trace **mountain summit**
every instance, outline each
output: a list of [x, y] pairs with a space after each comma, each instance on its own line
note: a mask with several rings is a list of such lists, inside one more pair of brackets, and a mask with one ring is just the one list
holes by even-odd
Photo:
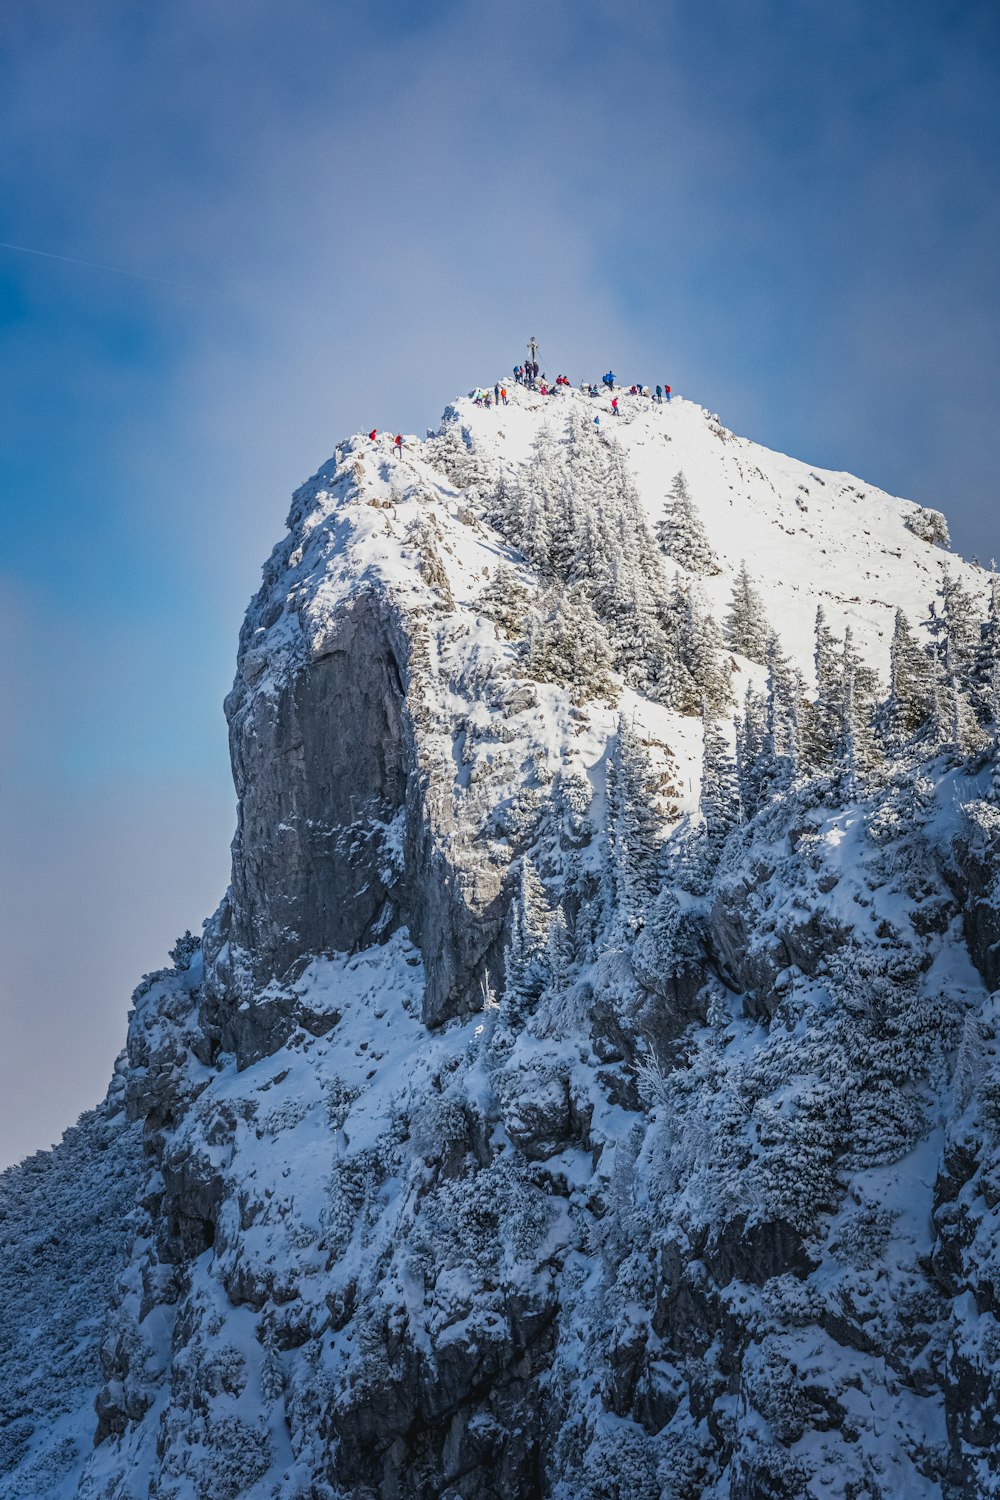
[[1000, 1485], [998, 1410], [1000, 1093], [993, 994], [1000, 984], [998, 735], [1000, 731], [1000, 590], [988, 573], [951, 555], [943, 515], [737, 438], [703, 407], [630, 393], [512, 386], [499, 405], [471, 392], [426, 439], [355, 436], [299, 491], [241, 631], [236, 680], [226, 706], [239, 809], [231, 887], [214, 916], [135, 990], [127, 1045], [106, 1100], [55, 1147], [0, 1177], [3, 1376], [0, 1386], [0, 1496], [136, 1500], [431, 1500], [812, 1500], [984, 1496]]

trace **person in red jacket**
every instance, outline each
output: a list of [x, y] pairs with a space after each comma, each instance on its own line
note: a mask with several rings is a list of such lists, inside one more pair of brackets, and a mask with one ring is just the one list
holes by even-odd
[[615, 416], [619, 416], [618, 398], [613, 396], [611, 404], [611, 411]]
[[665, 385], [664, 391], [665, 393], [665, 398], [668, 403], [671, 399], [671, 388], [669, 385]]
[[377, 438], [377, 429], [373, 428], [369, 434], [370, 440], [374, 443]]
[[394, 446], [397, 451], [397, 456], [401, 456], [403, 441], [402, 434], [396, 434], [394, 441]]

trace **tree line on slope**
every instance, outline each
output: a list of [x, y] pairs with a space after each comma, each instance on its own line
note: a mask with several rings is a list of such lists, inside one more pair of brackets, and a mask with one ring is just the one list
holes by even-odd
[[[815, 626], [813, 691], [784, 654], [745, 562], [738, 571], [721, 630], [700, 596], [698, 578], [720, 571], [682, 472], [676, 475], [654, 537], [646, 523], [622, 450], [573, 413], [563, 442], [543, 429], [528, 461], [495, 488], [486, 504], [488, 519], [531, 563], [544, 582], [540, 597], [509, 564], [500, 564], [481, 598], [484, 609], [521, 648], [524, 669], [536, 679], [567, 683], [578, 699], [616, 700], [615, 671], [639, 691], [679, 712], [702, 715], [705, 730], [698, 837], [678, 841], [671, 858], [703, 865], [702, 881], [709, 876], [731, 831], [747, 823], [772, 800], [793, 790], [812, 803], [844, 801], [889, 778], [895, 769], [945, 751], [963, 757], [987, 746], [1000, 724], [1000, 586], [995, 581], [986, 619], [963, 581], [945, 571], [920, 639], [902, 609], [896, 613], [888, 693], [860, 655], [849, 628], [838, 638], [819, 608]], [[650, 810], [643, 746], [622, 725], [609, 766], [608, 849], [610, 892], [602, 904], [628, 929], [642, 927], [638, 914], [663, 883], [663, 834]], [[724, 721], [733, 704], [731, 652], [766, 668], [762, 691], [749, 684], [730, 730]], [[545, 931], [549, 954], [523, 966], [515, 951], [513, 974], [551, 975], [550, 916], [533, 923], [529, 901], [515, 936]]]
[[[1000, 731], [1000, 582], [993, 580], [987, 615], [981, 618], [976, 599], [958, 577], [944, 571], [937, 597], [922, 625], [926, 639], [921, 641], [902, 609], [897, 609], [891, 647], [888, 692], [884, 694], [877, 674], [861, 660], [849, 627], [839, 639], [828, 626], [823, 609], [817, 610], [814, 647], [815, 689], [808, 695], [801, 674], [791, 667], [774, 633], [768, 635], [765, 656], [767, 675], [763, 692], [748, 686], [735, 726], [735, 751], [717, 725], [706, 725], [702, 809], [710, 837], [719, 841], [734, 824], [746, 822], [776, 794], [809, 788], [815, 801], [847, 800], [888, 779], [894, 771], [944, 752], [961, 759], [987, 748]], [[730, 640], [739, 649], [738, 631]]]
[[[487, 520], [530, 561], [544, 584], [537, 605], [511, 565], [501, 563], [483, 597], [483, 605], [513, 637], [524, 637], [527, 671], [538, 679], [568, 682], [581, 699], [613, 696], [610, 671], [617, 670], [631, 687], [679, 712], [720, 711], [731, 698], [730, 673], [721, 633], [700, 592], [696, 576], [718, 570], [681, 475], [675, 482], [674, 502], [657, 539], [651, 534], [621, 446], [599, 435], [581, 412], [572, 412], [563, 442], [545, 428], [537, 437], [529, 461], [499, 483], [486, 502]], [[679, 564], [670, 578], [664, 556]]]
[[[899, 780], [910, 781], [925, 761], [941, 755], [957, 761], [994, 747], [1000, 737], [1000, 583], [994, 583], [986, 619], [977, 617], [975, 600], [961, 582], [945, 572], [940, 592], [941, 608], [933, 606], [927, 624], [930, 639], [922, 647], [902, 611], [897, 611], [888, 694], [881, 695], [877, 674], [860, 659], [849, 630], [838, 640], [818, 610], [815, 641], [816, 689], [810, 698], [800, 673], [791, 668], [773, 633], [766, 635], [764, 691], [748, 687], [731, 735], [721, 714], [705, 711], [700, 818], [682, 837], [664, 842], [662, 821], [654, 811], [653, 777], [642, 739], [623, 717], [609, 753], [602, 886], [592, 885], [588, 901], [572, 900], [569, 924], [561, 916], [557, 964], [550, 939], [553, 917], [530, 857], [523, 862], [527, 892], [514, 925], [510, 979], [518, 1009], [529, 1003], [574, 960], [584, 960], [610, 941], [625, 942], [641, 933], [654, 906], [661, 906], [668, 885], [703, 893], [731, 835], [775, 802], [793, 795], [800, 806], [842, 805]], [[561, 820], [559, 777], [551, 793], [550, 818]], [[664, 916], [676, 947], [680, 913], [673, 909]], [[731, 610], [728, 635], [735, 650], [753, 644], [733, 633]], [[735, 598], [744, 602], [749, 595], [738, 579]], [[759, 624], [757, 604], [750, 613], [755, 634]]]
[[[930, 810], [935, 770], [995, 754], [1000, 733], [1000, 590], [995, 582], [986, 614], [961, 580], [946, 572], [927, 618], [915, 625], [896, 613], [888, 691], [862, 659], [849, 630], [839, 637], [817, 611], [812, 684], [787, 661], [745, 564], [736, 578], [721, 637], [729, 650], [762, 665], [729, 725], [731, 682], [719, 647], [716, 660], [727, 686], [713, 705], [700, 698], [666, 584], [656, 622], [690, 680], [683, 710], [702, 713], [705, 745], [700, 815], [666, 841], [646, 746], [624, 716], [609, 747], [603, 800], [565, 768], [553, 778], [523, 854], [491, 1059], [497, 1091], [515, 1118], [534, 1109], [538, 1067], [529, 1072], [516, 1039], [526, 1030], [537, 1041], [573, 1035], [574, 1008], [610, 1020], [611, 1060], [635, 1029], [648, 977], [661, 1035], [675, 1040], [669, 1075], [635, 1066], [641, 1098], [658, 1089], [645, 1142], [615, 1180], [614, 1210], [600, 1221], [611, 1248], [602, 1316], [616, 1372], [616, 1305], [653, 1314], [663, 1303], [651, 1268], [665, 1245], [740, 1241], [745, 1227], [778, 1225], [790, 1245], [807, 1242], [821, 1270], [807, 1288], [796, 1272], [768, 1278], [768, 1339], [761, 1342], [757, 1308], [742, 1328], [730, 1302], [720, 1323], [738, 1351], [743, 1397], [772, 1439], [760, 1445], [770, 1473], [788, 1473], [788, 1445], [826, 1421], [822, 1401], [837, 1395], [837, 1374], [816, 1385], [822, 1399], [810, 1408], [790, 1354], [803, 1327], [839, 1318], [855, 1284], [889, 1259], [898, 1207], [870, 1181], [848, 1192], [855, 1175], [901, 1161], [944, 1110], [968, 1103], [977, 1022], [962, 990], [936, 975], [929, 959], [945, 941], [949, 897], [919, 830]], [[617, 521], [635, 513], [607, 489], [591, 492], [608, 517], [599, 552], [590, 543], [572, 497], [539, 498], [531, 467], [504, 487], [491, 518], [556, 589], [577, 590], [579, 617], [556, 653], [534, 664], [587, 693], [587, 664], [602, 639], [604, 678], [614, 669], [674, 708], [640, 636], [622, 628]], [[753, 888], [747, 937], [765, 947], [771, 916], [787, 900], [807, 921], [835, 871], [819, 839], [827, 812], [861, 802], [861, 838], [853, 876], [859, 920], [835, 939], [827, 931], [816, 972], [778, 974], [768, 1000], [748, 992], [744, 1034], [729, 997], [704, 966], [708, 912], [726, 882]], [[900, 1238], [891, 1292], [864, 1326], [888, 1365], [938, 1341], [946, 1310]], [[754, 1443], [721, 1427], [706, 1444], [701, 1387], [664, 1429], [670, 1464], [691, 1477], [663, 1494], [701, 1495], [724, 1464], [744, 1462]], [[680, 475], [655, 536], [661, 557], [635, 543], [629, 562], [642, 576], [631, 597], [655, 596], [665, 554], [685, 571], [681, 594], [715, 563]], [[491, 607], [529, 660], [537, 645], [532, 591], [511, 570], [491, 583]], [[665, 1437], [644, 1432], [640, 1419], [613, 1427], [623, 1446], [608, 1450], [618, 1476], [655, 1463]], [[648, 1344], [663, 1368], [683, 1367], [668, 1327]], [[883, 888], [899, 899], [889, 922], [872, 899]], [[693, 979], [687, 997], [670, 983], [688, 964]], [[809, 1471], [803, 1468], [786, 1492], [804, 1493]], [[585, 1478], [580, 1494], [606, 1492]], [[705, 1312], [705, 1346], [715, 1325]]]

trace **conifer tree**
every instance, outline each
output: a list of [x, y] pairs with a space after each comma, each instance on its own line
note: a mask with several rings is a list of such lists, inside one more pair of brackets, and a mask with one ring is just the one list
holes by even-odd
[[479, 606], [483, 613], [495, 623], [510, 641], [526, 637], [531, 611], [531, 594], [511, 565], [501, 560], [479, 598]]
[[535, 439], [529, 459], [510, 479], [504, 481], [503, 488], [496, 500], [504, 509], [495, 519], [501, 530], [542, 574], [553, 572], [553, 549], [552, 524], [563, 477], [562, 451], [547, 426], [543, 426]]
[[853, 788], [859, 774], [870, 770], [878, 759], [873, 729], [879, 688], [878, 676], [863, 661], [854, 645], [852, 631], [849, 627], [845, 632], [841, 656], [840, 739], [836, 766], [847, 775], [848, 782]]
[[612, 675], [613, 654], [604, 628], [594, 614], [583, 586], [576, 585], [565, 588], [554, 586], [541, 598], [540, 611], [529, 620], [526, 665], [528, 673], [537, 680], [564, 683], [573, 690], [574, 701], [581, 702], [594, 697], [614, 702], [619, 691]]
[[942, 574], [942, 581], [938, 596], [941, 598], [947, 648], [950, 655], [951, 669], [963, 687], [969, 681], [981, 641], [980, 621], [976, 602], [959, 578], [945, 569]]
[[801, 690], [801, 678], [792, 669], [787, 657], [782, 653], [777, 636], [772, 633], [768, 643], [767, 658], [768, 671], [764, 733], [761, 754], [761, 781], [766, 790], [776, 790], [791, 785], [797, 775], [801, 752], [799, 731], [798, 700]]
[[802, 722], [802, 709], [807, 706], [805, 695], [805, 684], [801, 673], [796, 668], [792, 674], [792, 684], [791, 699], [788, 716], [788, 741], [789, 783], [794, 784], [800, 773], [803, 763], [802, 747], [803, 743]]
[[719, 720], [710, 714], [706, 706], [704, 717], [704, 734], [700, 807], [710, 848], [714, 851], [721, 847], [730, 832], [739, 820], [739, 791], [736, 762]]
[[564, 988], [574, 958], [573, 945], [564, 910], [558, 905], [550, 918], [544, 953], [544, 965], [547, 984], [556, 989]]
[[552, 573], [552, 540], [550, 532], [544, 491], [536, 487], [528, 487], [525, 492], [521, 515], [520, 535], [518, 541], [519, 548], [543, 576]]
[[745, 561], [741, 561], [740, 569], [734, 582], [732, 597], [723, 628], [726, 644], [733, 650], [762, 665], [766, 664], [767, 643], [770, 632], [763, 603], [751, 580]]
[[510, 938], [505, 957], [505, 987], [503, 1001], [505, 1020], [512, 1025], [521, 1024], [540, 996], [549, 978], [547, 955], [551, 914], [542, 884], [531, 860], [525, 855], [520, 864], [517, 893], [511, 908]]
[[995, 737], [1000, 730], [1000, 579], [993, 573], [990, 584], [990, 598], [987, 617], [981, 628], [981, 635], [973, 672], [974, 689], [980, 718]]
[[655, 604], [635, 570], [627, 566], [623, 558], [613, 559], [602, 580], [598, 595], [601, 618], [605, 621], [616, 664], [631, 683], [638, 684], [646, 674], [642, 669], [649, 652], [651, 638], [656, 629]]
[[931, 658], [917, 643], [903, 609], [897, 609], [890, 651], [890, 692], [888, 711], [890, 730], [900, 737], [909, 738], [929, 719], [933, 704], [933, 674]]
[[766, 731], [766, 700], [748, 684], [742, 709], [736, 725], [736, 762], [741, 821], [746, 822], [756, 814], [761, 803], [763, 790], [762, 761]]
[[934, 687], [934, 719], [936, 739], [943, 745], [949, 746], [957, 753], [966, 753], [975, 737], [972, 706], [976, 691], [975, 674], [983, 637], [975, 601], [960, 579], [944, 568], [937, 596], [940, 608], [932, 602], [927, 625], [937, 663]]
[[856, 702], [856, 683], [857, 665], [852, 653], [851, 632], [849, 628], [845, 633], [841, 701], [841, 727], [839, 747], [840, 768], [843, 773], [848, 796], [853, 796], [856, 790], [858, 766], [858, 722]]
[[607, 781], [607, 829], [613, 924], [622, 933], [634, 933], [641, 929], [647, 909], [659, 890], [662, 855], [659, 820], [654, 809], [654, 791], [648, 758], [635, 732], [622, 717], [619, 722], [615, 745], [609, 759]]
[[995, 743], [1000, 737], [1000, 657], [992, 661], [989, 667], [989, 674], [983, 692], [983, 700], [989, 730]]
[[664, 513], [656, 527], [656, 538], [663, 552], [688, 572], [698, 575], [717, 574], [720, 570], [699, 514], [692, 500], [683, 471], [677, 471], [668, 494]]
[[934, 704], [933, 719], [935, 741], [958, 757], [969, 754], [982, 743], [982, 736], [977, 724], [967, 686], [969, 679], [959, 675], [950, 636], [946, 634], [943, 641], [943, 657], [937, 663], [933, 700]]
[[816, 698], [808, 710], [804, 738], [804, 758], [807, 768], [813, 772], [831, 768], [835, 758], [841, 730], [842, 655], [835, 637], [827, 624], [824, 610], [821, 605], [816, 612], [814, 657], [816, 680]]
[[731, 679], [721, 631], [714, 617], [710, 612], [697, 584], [693, 582], [681, 590], [678, 612], [680, 616], [679, 655], [691, 678], [699, 700], [712, 715], [719, 714], [731, 701]]
[[994, 575], [991, 581], [991, 595], [988, 619], [983, 628], [983, 636], [979, 661], [980, 687], [980, 700], [983, 706], [983, 716], [995, 740], [1000, 734], [1000, 580]]
[[487, 492], [490, 482], [490, 465], [484, 455], [477, 449], [470, 429], [453, 420], [445, 423], [440, 433], [431, 440], [432, 461], [436, 467], [443, 471], [456, 487], [466, 491]]
[[642, 689], [646, 695], [678, 713], [693, 714], [697, 712], [700, 699], [696, 685], [680, 657], [679, 636], [667, 634], [661, 630], [654, 639], [645, 663], [646, 674]]

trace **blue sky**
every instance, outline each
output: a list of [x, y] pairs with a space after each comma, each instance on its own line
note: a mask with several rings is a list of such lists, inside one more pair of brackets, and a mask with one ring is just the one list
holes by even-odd
[[295, 488], [349, 431], [376, 425], [423, 432], [454, 393], [509, 367], [535, 332], [547, 361], [579, 379], [606, 370], [675, 386], [757, 440], [946, 509], [959, 548], [986, 558], [1000, 551], [998, 321], [1000, 11], [982, 4], [577, 0], [492, 5], [181, 0], [163, 8], [100, 0], [83, 7], [43, 0], [0, 17], [0, 240], [135, 273], [129, 276], [0, 248], [0, 751], [0, 1025], [0, 1163], [47, 1142], [102, 1092], [124, 1033], [129, 990], [185, 926], [197, 927], [226, 886], [233, 807], [221, 703], [232, 677], [238, 623]]

